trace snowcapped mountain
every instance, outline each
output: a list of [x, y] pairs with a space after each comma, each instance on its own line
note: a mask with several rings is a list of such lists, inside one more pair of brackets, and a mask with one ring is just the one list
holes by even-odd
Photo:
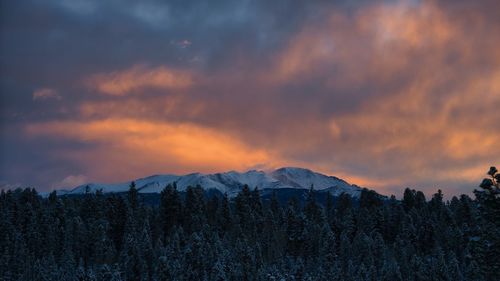
[[[285, 167], [269, 172], [251, 170], [243, 173], [232, 171], [221, 173], [207, 174], [195, 173], [184, 175], [155, 175], [144, 178], [138, 179], [134, 181], [139, 193], [159, 193], [164, 189], [166, 185], [176, 182], [179, 191], [184, 191], [190, 186], [200, 186], [206, 190], [216, 190], [223, 193], [227, 193], [229, 197], [235, 197], [245, 184], [252, 188], [257, 187], [261, 190], [282, 189], [309, 189], [312, 184], [315, 190], [325, 191], [329, 191], [332, 195], [337, 196], [344, 192], [349, 194], [354, 197], [358, 197], [361, 191], [360, 187], [350, 184], [339, 178], [318, 173], [303, 168], [289, 167]], [[101, 189], [104, 193], [116, 193], [128, 191], [131, 182], [123, 182], [125, 183], [109, 184], [91, 183], [79, 186], [69, 190], [58, 190], [58, 195], [73, 194], [83, 194], [86, 192], [94, 192]]]

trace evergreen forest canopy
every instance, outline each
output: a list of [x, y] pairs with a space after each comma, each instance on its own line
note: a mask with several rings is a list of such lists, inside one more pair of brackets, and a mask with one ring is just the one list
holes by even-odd
[[207, 197], [200, 187], [189, 187], [184, 197], [170, 184], [162, 192], [159, 207], [146, 204], [133, 185], [127, 194], [106, 196], [99, 192], [86, 194], [81, 197], [58, 197], [54, 192], [47, 198], [40, 197], [34, 189], [2, 191], [0, 197], [0, 280], [229, 280], [454, 280], [500, 280], [500, 174], [493, 166], [472, 199], [465, 194], [445, 202], [441, 190], [427, 200], [422, 192], [406, 189], [402, 200], [382, 198], [373, 191], [363, 190], [359, 202], [354, 203], [348, 194], [335, 199], [328, 195], [325, 205], [317, 203], [312, 188], [303, 205], [293, 198], [286, 204], [280, 204], [275, 196], [266, 202], [262, 201], [258, 189], [244, 188], [234, 200], [218, 196]]

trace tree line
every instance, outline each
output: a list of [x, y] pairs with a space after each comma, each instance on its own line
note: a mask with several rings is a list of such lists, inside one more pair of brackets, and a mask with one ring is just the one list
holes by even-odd
[[34, 188], [0, 191], [0, 280], [131, 280], [135, 281], [168, 280], [388, 280], [451, 280], [500, 280], [500, 216], [499, 189], [500, 175], [493, 166], [489, 173], [490, 177], [481, 183], [481, 190], [476, 190], [474, 199], [464, 194], [445, 202], [442, 192], [438, 191], [428, 200], [422, 192], [406, 188], [401, 201], [394, 197], [384, 198], [373, 191], [363, 190], [359, 199], [355, 200], [345, 193], [336, 199], [329, 195], [325, 204], [318, 204], [312, 187], [303, 203], [296, 198], [290, 198], [287, 204], [280, 204], [276, 195], [263, 203], [258, 189], [245, 186], [235, 198], [207, 196], [201, 187], [190, 187], [182, 195], [173, 183], [161, 191], [159, 207], [145, 204], [134, 185], [124, 194], [87, 193], [80, 197], [58, 197], [54, 191], [46, 198], [40, 197]]

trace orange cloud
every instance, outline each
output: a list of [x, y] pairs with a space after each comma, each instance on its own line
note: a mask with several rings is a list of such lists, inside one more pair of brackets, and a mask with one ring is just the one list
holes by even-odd
[[91, 121], [56, 121], [29, 125], [26, 129], [26, 133], [31, 137], [56, 135], [61, 138], [93, 144], [87, 149], [79, 151], [64, 151], [60, 153], [65, 157], [69, 157], [76, 161], [83, 162], [95, 179], [101, 180], [116, 181], [117, 176], [124, 180], [153, 173], [202, 171], [209, 172], [234, 169], [245, 169], [251, 167], [257, 163], [268, 163], [271, 159], [270, 154], [266, 151], [249, 147], [242, 141], [216, 130], [202, 127], [194, 124], [182, 123], [164, 123], [141, 120], [111, 118], [111, 119]]
[[137, 65], [129, 69], [107, 73], [97, 74], [87, 79], [87, 85], [91, 88], [96, 89], [100, 92], [106, 94], [119, 96], [129, 94], [141, 89], [155, 88], [159, 89], [174, 90], [185, 89], [193, 84], [193, 76], [190, 72], [172, 69], [162, 66], [154, 68], [149, 68], [143, 65]]
[[458, 26], [448, 18], [437, 5], [430, 1], [425, 1], [419, 4], [412, 4], [406, 1], [400, 1], [394, 3], [376, 4], [365, 6], [350, 15], [338, 10], [333, 10], [328, 20], [324, 23], [306, 26], [294, 37], [286, 50], [277, 57], [275, 66], [268, 77], [273, 80], [281, 82], [300, 81], [313, 77], [330, 74], [329, 83], [337, 88], [343, 87], [348, 89], [370, 81], [374, 83], [388, 83], [398, 74], [410, 72], [414, 66], [412, 58], [418, 56], [424, 57], [426, 66], [431, 67], [442, 62], [433, 60], [448, 55], [451, 48], [460, 50], [460, 59], [467, 59], [470, 51], [463, 39], [465, 35], [462, 26]]
[[[333, 173], [340, 174], [366, 185], [379, 187], [397, 184], [413, 184], [419, 182], [456, 182], [457, 178], [475, 181], [482, 174], [480, 166], [485, 167], [500, 162], [498, 155], [493, 153], [500, 142], [498, 108], [500, 104], [500, 51], [497, 46], [500, 42], [498, 28], [485, 25], [480, 17], [470, 16], [468, 21], [459, 21], [431, 0], [418, 3], [401, 2], [364, 6], [350, 15], [333, 10], [327, 22], [304, 27], [291, 42], [281, 55], [277, 56], [274, 67], [266, 76], [275, 83], [291, 83], [299, 85], [311, 81], [325, 93], [331, 90], [331, 95], [344, 96], [346, 100], [356, 101], [357, 108], [335, 113], [327, 120], [318, 120], [329, 133], [330, 144], [315, 143], [322, 151], [332, 151], [316, 161], [317, 165], [330, 168]], [[460, 175], [456, 175], [460, 170], [467, 171]]]
[[[344, 178], [357, 184], [389, 192], [389, 187], [436, 188], [419, 184], [447, 184], [450, 189], [458, 182], [477, 182], [486, 167], [500, 163], [500, 158], [494, 152], [500, 142], [498, 109], [500, 104], [500, 48], [499, 27], [483, 22], [479, 11], [467, 11], [467, 17], [460, 17], [432, 1], [411, 2], [402, 1], [361, 6], [349, 14], [339, 9], [332, 10], [325, 21], [318, 20], [302, 28], [270, 62], [252, 61], [242, 55], [229, 67], [208, 71], [204, 76], [163, 66], [154, 68], [136, 66], [117, 72], [95, 74], [88, 81], [90, 87], [109, 96], [86, 100], [76, 106], [75, 117], [81, 121], [63, 121], [32, 124], [26, 128], [30, 136], [51, 136], [92, 144], [83, 150], [60, 151], [61, 157], [67, 157], [87, 168], [85, 174], [94, 180], [119, 181], [154, 173], [199, 171], [208, 172], [247, 168], [263, 162], [267, 168], [288, 165], [302, 166]], [[146, 95], [152, 89], [160, 89], [182, 94]]]

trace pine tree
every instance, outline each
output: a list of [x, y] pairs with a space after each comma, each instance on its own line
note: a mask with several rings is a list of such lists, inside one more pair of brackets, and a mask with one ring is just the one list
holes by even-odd
[[415, 206], [416, 202], [415, 195], [416, 197], [416, 191], [408, 188], [407, 187], [404, 191], [404, 193], [402, 203], [405, 210], [405, 211], [409, 212], [408, 211]]
[[316, 202], [314, 187], [312, 184], [307, 195], [306, 202], [304, 208], [304, 213], [309, 221], [311, 221], [318, 224], [322, 222], [322, 215], [321, 210], [319, 206]]
[[479, 266], [486, 280], [500, 280], [500, 259], [497, 258], [500, 256], [500, 174], [495, 167], [491, 167], [487, 174], [489, 178], [484, 178], [480, 185], [481, 191], [475, 190], [476, 199], [479, 204], [480, 217], [478, 218], [482, 231], [477, 240], [474, 254], [474, 258], [477, 259]]
[[212, 196], [209, 200], [207, 204], [207, 216], [208, 224], [213, 226], [216, 225], [217, 217], [219, 206], [219, 198], [216, 196]]
[[187, 188], [183, 218], [184, 219], [183, 224], [184, 230], [188, 233], [197, 232], [201, 230], [203, 225], [206, 223], [206, 209], [203, 190], [200, 186], [194, 187], [196, 188], [190, 187]]
[[145, 262], [143, 258], [142, 252], [136, 239], [133, 233], [130, 233], [125, 236], [125, 240], [122, 252], [120, 257], [122, 266], [122, 271], [126, 280], [135, 281], [143, 281], [147, 280], [147, 270]]
[[122, 198], [118, 196], [112, 196], [107, 199], [107, 206], [108, 208], [106, 214], [107, 220], [109, 223], [109, 228], [108, 233], [110, 237], [118, 252], [122, 249], [123, 236], [128, 217], [127, 212], [128, 212], [126, 204]]
[[222, 201], [221, 207], [218, 216], [218, 221], [219, 231], [223, 232], [223, 233], [228, 231], [231, 227], [232, 223], [232, 217], [231, 213], [229, 200], [227, 194], [224, 194]]
[[182, 203], [178, 192], [175, 184], [174, 186], [169, 184], [162, 191], [160, 195], [160, 202], [159, 217], [163, 232], [166, 235], [168, 235], [173, 227], [180, 224], [183, 211]]
[[136, 185], [134, 181], [132, 181], [129, 188], [128, 195], [128, 201], [130, 208], [134, 211], [137, 209], [138, 205], [138, 191], [136, 187]]
[[334, 202], [332, 194], [331, 194], [329, 190], [326, 195], [325, 207], [325, 211], [327, 222], [331, 225], [333, 225], [334, 220], [335, 216]]

